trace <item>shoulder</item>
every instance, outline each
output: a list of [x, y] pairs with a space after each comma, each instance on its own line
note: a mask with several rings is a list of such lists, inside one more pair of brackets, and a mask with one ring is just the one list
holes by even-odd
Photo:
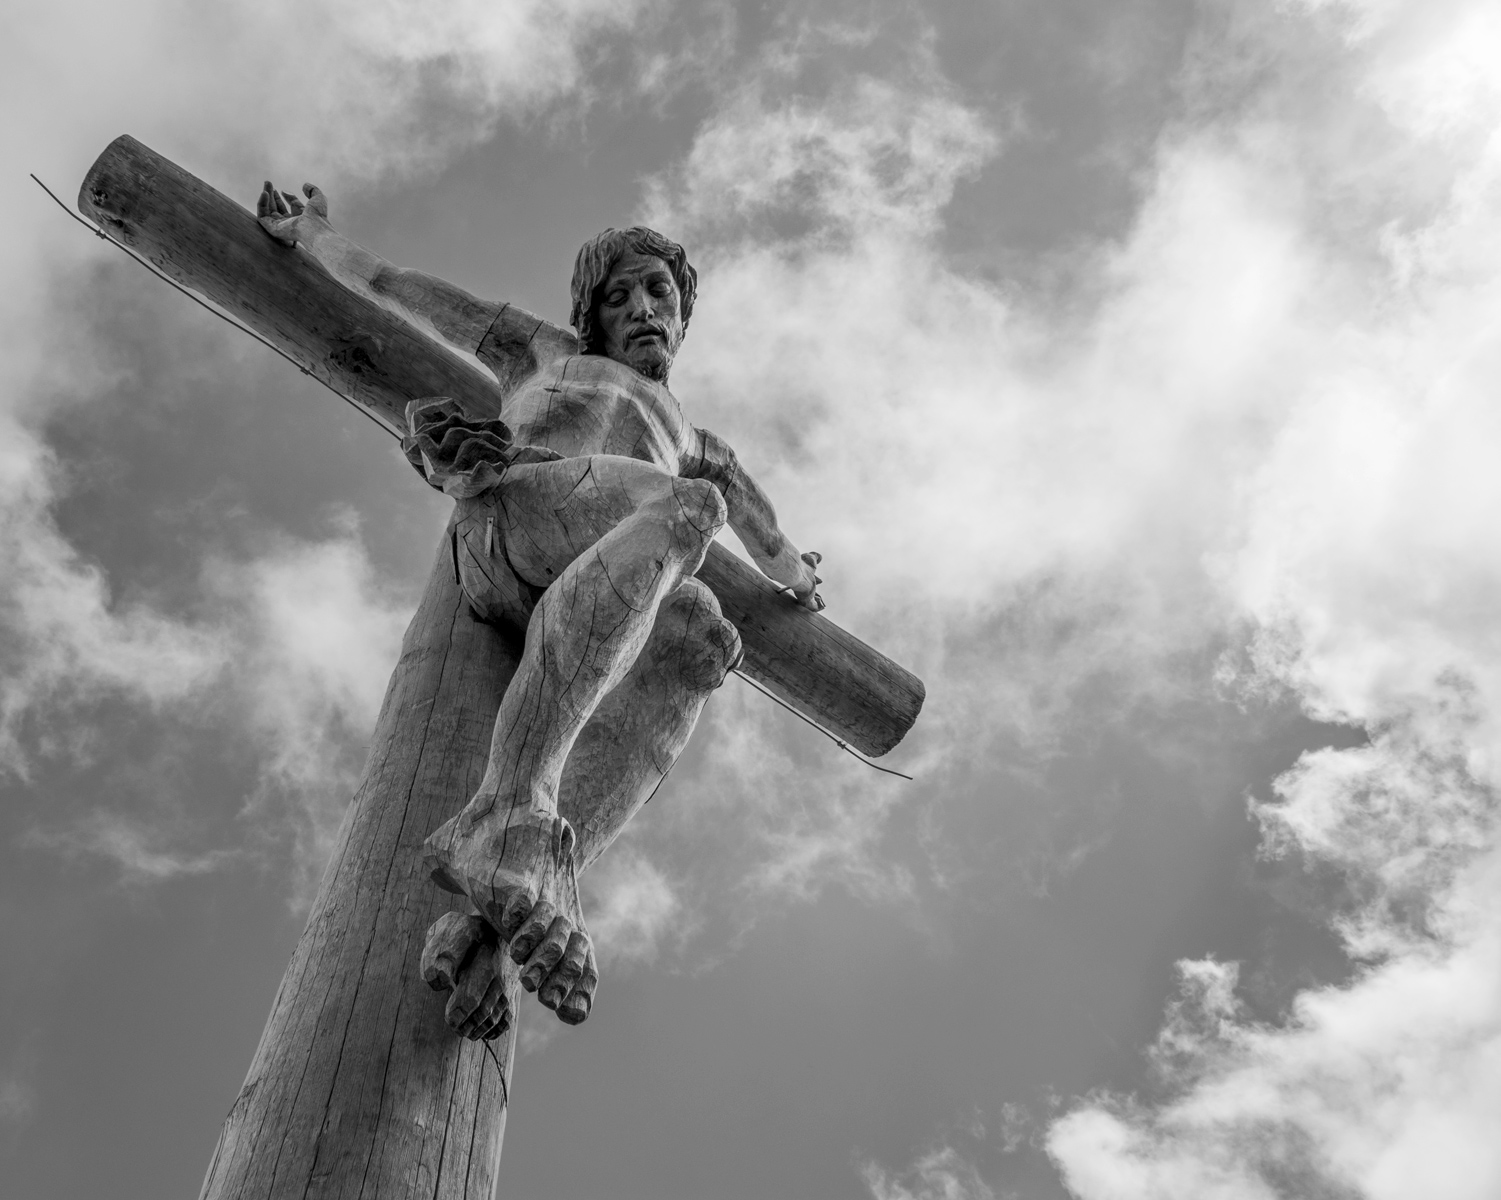
[[577, 353], [577, 340], [574, 334], [513, 305], [506, 304], [490, 324], [475, 353], [494, 373], [504, 393], [509, 394], [522, 381], [544, 367]]

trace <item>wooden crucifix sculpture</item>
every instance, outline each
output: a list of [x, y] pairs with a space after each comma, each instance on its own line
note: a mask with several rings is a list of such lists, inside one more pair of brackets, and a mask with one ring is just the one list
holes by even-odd
[[[416, 1195], [442, 1200], [492, 1196], [510, 1087], [518, 982], [570, 1024], [589, 1016], [598, 976], [575, 881], [648, 798], [681, 751], [708, 696], [735, 665], [785, 702], [869, 755], [886, 753], [917, 719], [924, 688], [910, 673], [818, 615], [816, 554], [799, 554], [779, 528], [771, 504], [723, 441], [689, 423], [666, 381], [693, 307], [696, 277], [682, 248], [647, 229], [609, 231], [585, 245], [574, 268], [572, 334], [507, 304], [483, 302], [434, 277], [393, 267], [334, 232], [317, 189], [300, 199], [266, 185], [255, 216], [128, 136], [108, 146], [83, 181], [78, 206], [111, 238], [216, 304], [398, 435], [424, 478], [455, 498], [455, 511], [381, 710], [368, 765], [241, 1092], [228, 1115], [202, 1190], [203, 1198]], [[759, 574], [712, 540], [727, 521], [757, 560]]]

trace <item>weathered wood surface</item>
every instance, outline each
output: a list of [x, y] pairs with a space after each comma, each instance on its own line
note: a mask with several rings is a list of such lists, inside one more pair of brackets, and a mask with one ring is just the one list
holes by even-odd
[[[341, 287], [308, 257], [269, 238], [249, 211], [129, 136], [121, 136], [106, 149], [86, 176], [79, 195], [79, 210], [173, 278], [199, 292], [283, 349], [302, 367], [363, 406], [394, 431], [403, 429], [406, 402], [423, 395], [451, 395], [479, 416], [500, 413], [500, 387], [486, 370], [377, 304]], [[700, 576], [714, 591], [726, 616], [737, 625], [746, 651], [742, 670], [794, 707], [868, 754], [881, 755], [896, 745], [915, 721], [924, 699], [924, 686], [914, 675], [825, 618], [794, 605], [765, 577], [718, 544], [711, 546]]]
[[[203, 1200], [300, 1200], [419, 1196], [427, 1200], [490, 1200], [499, 1159], [512, 1062], [514, 1028], [488, 1044], [455, 1037], [444, 1021], [444, 1001], [420, 978], [417, 967], [427, 930], [453, 900], [433, 887], [422, 867], [422, 839], [465, 804], [485, 771], [494, 714], [519, 659], [519, 642], [472, 617], [456, 583], [445, 539], [420, 607], [409, 625], [373, 738], [372, 753], [307, 924], [280, 988], [246, 1082], [228, 1115], [202, 1190]], [[511, 1011], [517, 1009], [513, 967]]]

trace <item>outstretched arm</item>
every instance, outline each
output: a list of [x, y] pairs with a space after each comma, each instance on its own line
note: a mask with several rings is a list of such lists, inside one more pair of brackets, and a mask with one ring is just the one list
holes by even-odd
[[267, 180], [257, 203], [258, 220], [271, 236], [287, 245], [300, 247], [342, 284], [422, 325], [462, 351], [474, 353], [504, 304], [482, 301], [454, 285], [422, 272], [396, 267], [331, 228], [325, 194], [313, 184], [303, 184], [305, 200], [290, 193], [280, 192]]
[[825, 605], [815, 590], [820, 580], [814, 572], [822, 557], [814, 551], [800, 554], [778, 525], [775, 509], [763, 489], [740, 464], [731, 446], [709, 430], [693, 429], [694, 449], [682, 459], [681, 475], [688, 478], [705, 478], [716, 485], [726, 501], [729, 524], [765, 575], [791, 589], [800, 604], [819, 612]]

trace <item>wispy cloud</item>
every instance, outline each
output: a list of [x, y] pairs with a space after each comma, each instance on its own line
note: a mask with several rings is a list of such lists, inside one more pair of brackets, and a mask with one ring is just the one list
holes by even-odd
[[298, 900], [310, 898], [364, 764], [365, 749], [411, 608], [405, 597], [388, 595], [380, 588], [351, 516], [339, 536], [314, 544], [279, 538], [277, 545], [248, 562], [213, 564], [209, 587], [235, 615], [239, 646], [232, 707], [247, 717], [250, 735], [261, 748], [258, 786], [247, 813], [253, 820], [291, 829], [300, 881]]
[[612, 969], [655, 961], [664, 938], [679, 942], [692, 931], [692, 923], [685, 921], [683, 907], [666, 875], [641, 853], [619, 844], [585, 876], [584, 887], [588, 925], [602, 963]]
[[61, 828], [33, 829], [23, 839], [25, 844], [58, 852], [70, 858], [102, 859], [117, 866], [124, 882], [132, 884], [159, 882], [177, 877], [203, 874], [218, 869], [236, 857], [235, 851], [222, 849], [203, 852], [189, 852], [173, 849], [164, 839], [164, 831], [144, 825], [121, 814], [95, 810], [83, 818]]
[[1309, 754], [1278, 782], [1276, 799], [1256, 806], [1269, 854], [1295, 851], [1338, 870], [1348, 887], [1329, 917], [1364, 967], [1351, 985], [1303, 992], [1285, 1026], [1255, 1025], [1238, 1006], [1232, 966], [1184, 963], [1185, 987], [1158, 1044], [1170, 1097], [1156, 1104], [1113, 1099], [1085, 1105], [1053, 1126], [1049, 1147], [1079, 1196], [1262, 1196], [1326, 1191], [1373, 1196], [1489, 1196], [1501, 1180], [1501, 1160], [1484, 1131], [1501, 1095], [1497, 810], [1498, 690], [1501, 674], [1491, 615], [1501, 594], [1492, 457], [1501, 440], [1492, 387], [1501, 353], [1501, 224], [1497, 220], [1501, 94], [1473, 57], [1494, 51], [1501, 28], [1488, 5], [1345, 4], [1244, 16], [1234, 45], [1204, 48], [1278, 63], [1246, 104], [1180, 136], [1171, 154], [1218, 157], [1245, 181], [1278, 180], [1292, 203], [1278, 216], [1311, 272], [1281, 303], [1317, 334], [1314, 356], [1280, 366], [1291, 406], [1260, 463], [1241, 477], [1243, 540], [1214, 564], [1225, 591], [1256, 624], [1246, 681], [1289, 688], [1312, 715], [1365, 727], [1369, 746]]
[[902, 1173], [889, 1172], [873, 1161], [862, 1164], [861, 1174], [874, 1200], [995, 1200], [996, 1194], [984, 1181], [974, 1166], [951, 1146], [941, 1146], [923, 1154]]

